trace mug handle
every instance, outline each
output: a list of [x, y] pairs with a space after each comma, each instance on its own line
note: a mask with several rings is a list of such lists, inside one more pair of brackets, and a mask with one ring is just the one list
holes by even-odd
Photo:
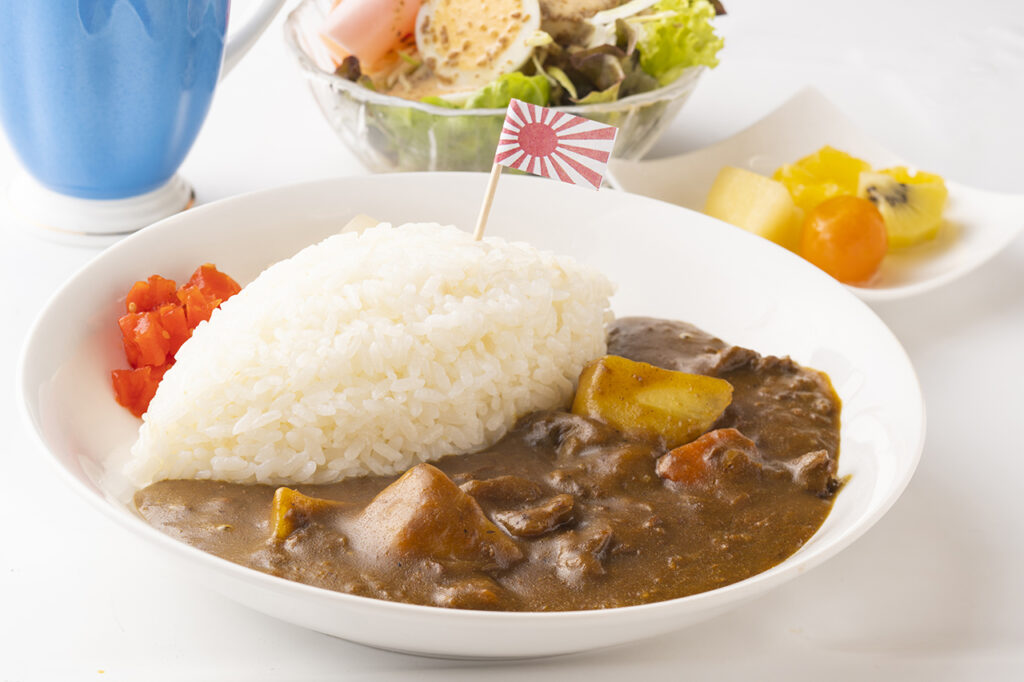
[[274, 18], [286, 0], [262, 0], [247, 21], [235, 30], [226, 42], [220, 75], [221, 80], [235, 67], [248, 50], [252, 47]]

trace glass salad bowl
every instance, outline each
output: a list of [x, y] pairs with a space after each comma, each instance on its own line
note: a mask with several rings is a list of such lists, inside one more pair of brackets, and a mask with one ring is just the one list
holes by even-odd
[[[452, 109], [381, 94], [335, 74], [331, 54], [319, 35], [332, 4], [331, 0], [303, 0], [285, 21], [285, 38], [309, 81], [314, 96], [332, 128], [370, 171], [485, 171], [490, 169], [506, 109]], [[644, 155], [674, 118], [695, 88], [706, 67], [693, 65], [669, 85], [612, 102], [556, 107], [555, 109], [616, 126], [619, 130], [613, 157], [634, 161]]]

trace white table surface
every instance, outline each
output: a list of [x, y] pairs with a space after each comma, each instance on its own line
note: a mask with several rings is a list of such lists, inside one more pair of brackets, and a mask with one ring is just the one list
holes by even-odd
[[[872, 531], [829, 563], [753, 603], [692, 629], [627, 647], [539, 661], [491, 664], [424, 659], [372, 650], [285, 624], [242, 607], [172, 573], [160, 554], [116, 527], [60, 483], [18, 416], [14, 387], [16, 356], [35, 313], [61, 282], [95, 254], [94, 250], [56, 245], [22, 234], [0, 215], [0, 289], [5, 303], [0, 335], [0, 421], [3, 494], [0, 545], [0, 680], [542, 679], [764, 679], [1024, 680], [1024, 449], [1020, 432], [1024, 409], [1024, 237], [984, 267], [952, 285], [918, 298], [874, 307], [903, 342], [921, 378], [930, 421], [921, 467], [901, 499]], [[862, 126], [902, 156], [955, 180], [994, 190], [1024, 192], [1024, 6], [1018, 0], [952, 1], [727, 0], [730, 15], [719, 23], [728, 43], [719, 68], [709, 74], [652, 157], [693, 149], [727, 136], [757, 119], [804, 85], [815, 85]], [[283, 44], [279, 19], [221, 88], [183, 172], [195, 185], [200, 203], [286, 183], [365, 172], [326, 126]], [[17, 162], [0, 136], [0, 183], [10, 182]]]

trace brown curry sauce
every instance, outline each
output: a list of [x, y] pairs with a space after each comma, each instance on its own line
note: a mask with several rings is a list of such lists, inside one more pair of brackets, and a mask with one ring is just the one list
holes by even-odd
[[211, 553], [264, 572], [332, 590], [389, 600], [457, 608], [540, 611], [605, 608], [661, 601], [718, 588], [765, 571], [794, 553], [814, 534], [829, 513], [839, 485], [835, 477], [838, 456], [840, 404], [826, 376], [783, 358], [767, 357], [727, 344], [685, 323], [627, 317], [612, 325], [607, 352], [666, 368], [721, 377], [734, 385], [733, 402], [713, 428], [739, 430], [707, 459], [714, 476], [700, 482], [678, 483], [660, 477], [669, 470], [661, 444], [632, 439], [597, 421], [561, 411], [538, 412], [524, 417], [510, 433], [489, 450], [416, 466], [401, 477], [362, 477], [327, 485], [296, 486], [305, 495], [341, 502], [336, 505], [317, 504], [293, 519], [295, 529], [282, 539], [273, 536], [269, 518], [276, 487], [187, 480], [160, 481], [135, 494], [138, 513], [159, 530]]

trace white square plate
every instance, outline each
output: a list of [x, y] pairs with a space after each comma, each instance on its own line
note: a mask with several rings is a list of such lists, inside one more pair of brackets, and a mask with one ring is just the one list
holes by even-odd
[[[693, 152], [655, 160], [610, 162], [608, 180], [614, 187], [672, 203], [701, 212], [714, 179], [723, 166], [740, 167], [768, 176], [781, 165], [791, 163], [828, 145], [864, 159], [877, 168], [901, 165], [914, 167], [867, 136], [817, 90], [808, 87], [755, 124], [725, 140]], [[1024, 228], [1024, 196], [994, 193], [947, 181], [949, 195], [944, 224], [935, 240], [886, 254], [877, 280], [869, 286], [848, 288], [864, 300], [875, 301], [899, 299], [928, 291], [965, 275], [998, 253]]]

